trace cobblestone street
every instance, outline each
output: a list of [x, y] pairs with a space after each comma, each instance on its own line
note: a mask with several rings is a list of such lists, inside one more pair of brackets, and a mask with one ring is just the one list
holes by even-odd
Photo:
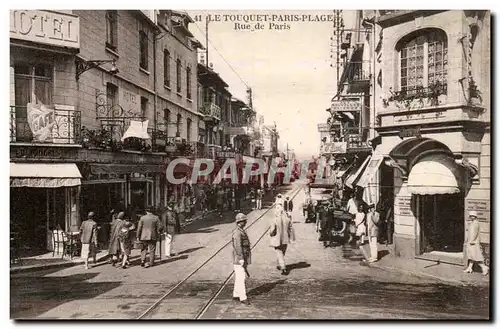
[[[234, 228], [233, 214], [228, 212], [221, 218], [214, 216], [189, 225], [183, 234], [176, 236], [175, 251], [179, 254], [171, 259], [159, 261], [158, 265], [149, 269], [140, 268], [136, 250], [132, 267], [123, 271], [106, 263], [87, 270], [80, 266], [59, 270], [48, 270], [11, 275], [11, 318], [70, 318], [74, 319], [101, 318], [105, 319], [138, 318], [166, 293], [175, 288], [171, 294], [143, 318], [161, 319], [191, 319], [199, 315], [204, 319], [316, 319], [323, 318], [344, 319], [488, 319], [488, 287], [469, 287], [443, 284], [431, 279], [412, 276], [368, 266], [364, 263], [361, 251], [345, 247], [325, 248], [318, 242], [314, 224], [305, 224], [300, 207], [305, 194], [301, 191], [294, 200], [296, 205], [293, 217], [297, 241], [289, 246], [286, 259], [291, 270], [289, 276], [282, 276], [276, 269], [275, 253], [268, 245], [267, 232], [253, 250], [252, 264], [248, 267], [252, 278], [247, 280], [247, 289], [251, 304], [243, 305], [232, 300], [233, 277], [229, 280], [212, 304], [200, 315], [202, 309], [220, 288], [232, 270], [230, 248], [224, 249], [187, 280], [177, 287], [179, 283], [229, 241], [231, 232]], [[251, 243], [255, 244], [268, 228], [269, 212], [248, 228]], [[249, 225], [267, 210], [249, 212]]]

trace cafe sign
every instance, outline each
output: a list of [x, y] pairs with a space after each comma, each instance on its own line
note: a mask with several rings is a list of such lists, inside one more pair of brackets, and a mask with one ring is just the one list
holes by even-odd
[[79, 28], [79, 18], [76, 16], [52, 11], [36, 10], [10, 10], [10, 38], [63, 47], [80, 49]]
[[338, 100], [332, 100], [330, 111], [331, 112], [335, 112], [356, 111], [361, 111], [362, 109], [362, 101], [360, 97], [355, 97], [357, 98], [345, 98]]

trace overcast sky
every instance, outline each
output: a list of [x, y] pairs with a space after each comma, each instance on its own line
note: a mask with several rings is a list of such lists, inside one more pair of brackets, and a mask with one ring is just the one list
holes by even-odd
[[[333, 34], [333, 22], [288, 22], [288, 28], [280, 30], [270, 28], [269, 22], [262, 22], [264, 29], [251, 31], [235, 29], [235, 21], [210, 21], [209, 28], [209, 61], [228, 84], [233, 96], [246, 100], [246, 87], [238, 75], [252, 88], [254, 105], [258, 113], [264, 116], [266, 125], [276, 121], [280, 135], [280, 150], [284, 151], [286, 144], [295, 151], [297, 156], [306, 157], [318, 154], [320, 142], [316, 124], [326, 121], [328, 115], [326, 111], [335, 92], [335, 68], [330, 67], [330, 38]], [[197, 39], [205, 45], [205, 15], [252, 14], [271, 14], [280, 15], [301, 14], [318, 14], [333, 15], [333, 11], [191, 11], [187, 11], [193, 19], [202, 14], [203, 21], [191, 25], [190, 29]], [[257, 22], [250, 22], [253, 28]], [[234, 68], [234, 72], [224, 59]]]

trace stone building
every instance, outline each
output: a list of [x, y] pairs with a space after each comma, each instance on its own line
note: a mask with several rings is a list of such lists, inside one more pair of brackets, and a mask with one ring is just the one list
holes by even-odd
[[10, 26], [11, 115], [10, 126], [11, 182], [11, 220], [14, 230], [21, 233], [23, 242], [33, 249], [51, 249], [52, 231], [57, 228], [68, 231], [77, 228], [88, 211], [94, 211], [102, 228], [102, 238], [106, 237], [106, 223], [110, 221], [110, 210], [128, 210], [132, 217], [147, 206], [161, 207], [167, 199], [166, 191], [165, 166], [173, 156], [194, 156], [199, 149], [198, 135], [203, 129], [203, 115], [198, 113], [197, 86], [197, 48], [201, 46], [192, 36], [187, 27], [191, 21], [188, 15], [174, 11], [104, 10], [45, 11], [41, 10], [12, 10]]

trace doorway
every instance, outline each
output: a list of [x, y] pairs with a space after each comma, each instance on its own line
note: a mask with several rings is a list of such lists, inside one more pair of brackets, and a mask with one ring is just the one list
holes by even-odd
[[430, 195], [419, 195], [417, 199], [418, 214], [421, 230], [421, 253], [440, 252], [455, 253], [459, 253], [463, 252], [464, 233], [464, 197], [461, 192], [456, 194]]

